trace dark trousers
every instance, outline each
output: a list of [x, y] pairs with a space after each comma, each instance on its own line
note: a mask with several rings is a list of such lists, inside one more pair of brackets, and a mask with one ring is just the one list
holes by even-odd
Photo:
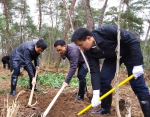
[[[101, 89], [106, 88], [111, 86], [111, 82], [113, 79], [115, 75], [116, 69], [116, 59], [110, 59], [106, 58], [103, 63], [103, 67], [102, 67], [100, 75], [101, 75]], [[132, 88], [132, 89], [137, 96], [144, 96], [149, 95], [149, 91], [147, 86], [146, 85], [144, 77], [144, 75], [142, 75], [136, 79], [132, 78], [134, 79], [130, 80], [130, 84]], [[123, 63], [124, 63], [125, 67], [126, 66], [128, 74], [128, 76], [132, 75], [133, 64], [131, 58], [127, 57], [122, 57], [120, 60], [120, 64]]]
[[[11, 77], [12, 79], [11, 78], [12, 83], [11, 83], [13, 91], [14, 90], [16, 90], [16, 86], [18, 78], [18, 77], [20, 74], [20, 68], [23, 67], [19, 64], [16, 64], [16, 67], [12, 70], [14, 70]], [[29, 77], [29, 88], [32, 89], [32, 75], [31, 77], [28, 73]], [[35, 75], [35, 68], [33, 64], [32, 63], [32, 68]], [[27, 71], [26, 67], [23, 68]], [[13, 86], [13, 84], [14, 84], [14, 85]], [[36, 86], [35, 85], [35, 87], [36, 87]], [[14, 88], [13, 89], [13, 87], [14, 87]]]
[[79, 80], [79, 85], [78, 98], [77, 96], [76, 100], [83, 100], [84, 99], [84, 95], [87, 89], [86, 86], [86, 78], [85, 78], [88, 71], [86, 67], [85, 69], [83, 64], [79, 64], [78, 68], [78, 72], [77, 76]]
[[[11, 77], [11, 90], [10, 94], [11, 96], [15, 96], [16, 94], [16, 88], [18, 77], [20, 74], [20, 72], [21, 64], [18, 64], [16, 61], [15, 68], [14, 66], [13, 70], [14, 70]], [[30, 77], [29, 84], [29, 88], [32, 89], [32, 76], [28, 76]], [[35, 68], [32, 63], [32, 67], [35, 74]], [[37, 91], [36, 85], [34, 91], [36, 89]], [[25, 66], [24, 68], [26, 70], [27, 70]], [[11, 69], [11, 70], [12, 70], [12, 69]]]
[[77, 76], [79, 80], [79, 81], [83, 81], [86, 82], [86, 78], [85, 78], [87, 73], [88, 73], [87, 67], [86, 69], [81, 63], [81, 66], [80, 64], [78, 68], [78, 72]]
[[[14, 70], [12, 74], [12, 79], [13, 77], [13, 76], [18, 77], [20, 74], [20, 70], [21, 66], [20, 65], [16, 65], [16, 67], [12, 69]], [[35, 68], [33, 64], [32, 63], [32, 68], [35, 75]], [[27, 71], [26, 67], [23, 68]], [[28, 76], [30, 77], [31, 80], [32, 78], [32, 76]], [[29, 74], [28, 73], [28, 75], [29, 75]]]

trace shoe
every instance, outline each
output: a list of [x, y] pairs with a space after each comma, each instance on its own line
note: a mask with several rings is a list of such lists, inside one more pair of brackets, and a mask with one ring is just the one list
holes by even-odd
[[144, 117], [150, 117], [150, 95], [147, 95], [143, 96], [138, 96], [138, 97], [142, 111], [144, 115]]
[[99, 110], [92, 110], [91, 113], [94, 114], [102, 114], [100, 115], [106, 114], [110, 114], [110, 110], [102, 108]]
[[84, 99], [80, 96], [79, 96], [74, 100], [77, 101], [82, 101]]
[[[35, 92], [40, 92], [40, 91], [36, 86], [34, 89]], [[32, 88], [28, 88], [31, 90], [32, 90]]]
[[35, 86], [34, 91], [39, 92], [41, 91], [36, 87]]

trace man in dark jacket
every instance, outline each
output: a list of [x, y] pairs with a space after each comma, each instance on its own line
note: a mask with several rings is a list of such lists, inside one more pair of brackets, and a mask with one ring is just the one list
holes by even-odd
[[63, 85], [68, 86], [69, 83], [71, 79], [75, 73], [75, 72], [78, 67], [78, 74], [77, 76], [79, 80], [79, 85], [78, 98], [77, 96], [76, 100], [82, 100], [84, 99], [84, 95], [86, 88], [86, 80], [85, 78], [88, 71], [86, 65], [82, 56], [78, 47], [74, 44], [66, 44], [65, 41], [61, 40], [57, 40], [54, 45], [55, 49], [57, 50], [60, 55], [62, 55], [62, 57], [64, 60], [66, 56], [70, 63], [70, 69], [66, 78], [63, 84]]
[[[24, 68], [28, 73], [30, 80], [29, 85], [31, 90], [32, 88], [32, 84], [36, 84], [36, 81], [34, 77], [35, 75], [35, 71], [39, 69], [39, 62], [38, 57], [47, 47], [47, 45], [45, 41], [46, 40], [40, 39], [37, 41], [31, 41], [25, 42], [20, 45], [11, 52], [10, 57], [10, 66], [11, 72], [13, 69], [13, 72], [11, 78], [11, 90], [10, 94], [11, 96], [15, 96], [16, 94], [16, 88], [18, 77], [20, 74], [20, 68], [23, 67], [24, 67]], [[35, 87], [34, 91], [38, 91], [39, 90]], [[32, 60], [34, 60], [34, 64], [33, 66]]]
[[3, 68], [7, 69], [6, 68], [6, 63], [8, 65], [8, 69], [10, 69], [10, 60], [9, 56], [3, 56], [2, 58]]
[[[78, 46], [82, 49], [87, 51], [85, 53], [88, 59], [91, 72], [91, 78], [93, 90], [93, 97], [91, 101], [92, 105], [92, 107], [96, 107], [97, 106], [101, 103], [101, 109], [97, 111], [92, 111], [92, 113], [96, 113], [103, 114], [110, 113], [110, 109], [112, 100], [112, 95], [107, 96], [106, 98], [102, 100], [102, 104], [98, 99], [100, 96], [100, 91], [102, 95], [109, 91], [111, 88], [111, 82], [113, 79], [115, 75], [116, 69], [116, 57], [117, 35], [117, 27], [112, 25], [104, 25], [96, 29], [91, 32], [85, 28], [80, 28], [78, 29], [74, 32], [71, 40]], [[137, 96], [139, 100], [141, 107], [145, 117], [150, 117], [150, 97], [148, 88], [145, 83], [144, 77], [143, 66], [142, 68], [143, 61], [143, 57], [141, 51], [140, 44], [137, 38], [130, 32], [126, 30], [120, 29], [121, 32], [120, 37], [121, 35], [120, 44], [120, 64], [124, 63], [126, 67], [128, 72], [128, 76], [132, 75], [133, 74], [135, 78], [130, 81], [130, 84], [134, 92]], [[99, 59], [100, 59], [105, 57], [101, 71], [100, 70], [99, 63]]]

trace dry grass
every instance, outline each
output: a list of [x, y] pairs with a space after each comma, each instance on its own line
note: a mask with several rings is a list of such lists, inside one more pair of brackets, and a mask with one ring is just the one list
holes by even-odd
[[13, 101], [11, 105], [9, 105], [9, 103], [8, 99], [9, 95], [7, 95], [7, 99], [4, 99], [4, 104], [3, 108], [2, 108], [0, 113], [2, 114], [0, 116], [3, 117], [14, 117], [18, 116], [18, 117], [20, 116], [16, 114], [18, 114], [19, 106], [18, 102], [17, 101], [19, 97], [19, 95], [23, 94], [25, 91], [20, 91], [22, 92], [19, 92], [17, 96], [14, 101]]

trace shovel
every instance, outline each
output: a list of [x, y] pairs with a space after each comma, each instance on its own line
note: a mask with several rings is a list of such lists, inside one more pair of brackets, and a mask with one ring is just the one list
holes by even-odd
[[[118, 87], [120, 87], [135, 77], [132, 75], [130, 76], [124, 80], [120, 83], [119, 82]], [[104, 99], [106, 97], [116, 90], [115, 86], [114, 88], [111, 89], [111, 90], [106, 93], [101, 97], [98, 99], [100, 100]], [[78, 113], [77, 115], [81, 115], [82, 114], [88, 110], [92, 107], [92, 104], [89, 105]]]
[[42, 116], [42, 117], [46, 117], [46, 116], [50, 110], [57, 99], [65, 87], [64, 85], [63, 85], [54, 98], [45, 111]]
[[[35, 85], [34, 83], [32, 86], [32, 88], [29, 99], [28, 104], [26, 107], [31, 107], [32, 100], [34, 91]], [[36, 80], [37, 75], [37, 71], [36, 69], [35, 78]]]

